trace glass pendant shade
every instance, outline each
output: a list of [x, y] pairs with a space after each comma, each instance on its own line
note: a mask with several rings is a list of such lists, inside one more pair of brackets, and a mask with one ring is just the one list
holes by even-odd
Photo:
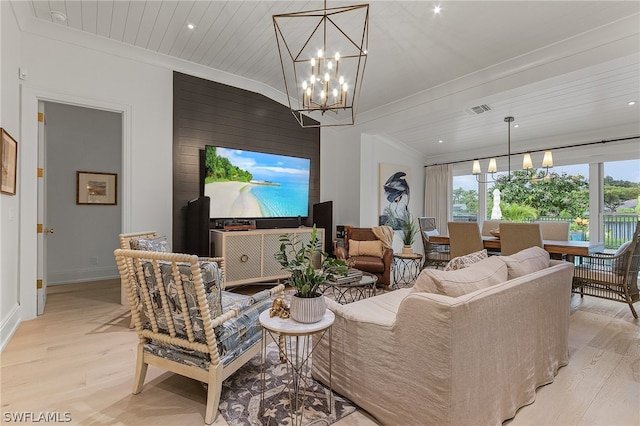
[[488, 171], [489, 173], [493, 173], [497, 172], [497, 166], [495, 158], [491, 158], [489, 162]]
[[480, 165], [478, 160], [474, 160], [473, 164], [472, 173], [473, 174], [480, 174], [481, 172], [481, 170]]
[[550, 151], [545, 151], [542, 164], [542, 167], [553, 167], [553, 163], [552, 152]]
[[532, 159], [530, 153], [525, 153], [523, 159], [522, 169], [527, 170], [534, 168], [533, 167]]

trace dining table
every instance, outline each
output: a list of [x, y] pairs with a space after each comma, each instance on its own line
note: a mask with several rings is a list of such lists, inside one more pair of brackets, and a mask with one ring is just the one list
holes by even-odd
[[[576, 256], [586, 256], [604, 251], [604, 242], [592, 241], [571, 241], [555, 240], [543, 240], [543, 246], [546, 251], [552, 254], [556, 254]], [[484, 249], [500, 250], [501, 246], [499, 237], [491, 236], [482, 236]], [[429, 242], [436, 244], [450, 244], [449, 235], [435, 235], [429, 237]]]

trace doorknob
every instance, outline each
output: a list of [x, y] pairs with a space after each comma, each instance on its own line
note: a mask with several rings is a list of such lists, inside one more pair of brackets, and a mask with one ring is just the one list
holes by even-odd
[[45, 228], [45, 233], [54, 234], [54, 229], [52, 228]]

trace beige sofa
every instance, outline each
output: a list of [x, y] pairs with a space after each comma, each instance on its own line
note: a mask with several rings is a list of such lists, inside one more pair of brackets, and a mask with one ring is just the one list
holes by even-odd
[[[327, 301], [328, 307], [337, 315], [333, 326], [332, 377], [333, 389], [351, 400], [386, 425], [497, 425], [514, 416], [519, 408], [534, 401], [537, 387], [552, 382], [559, 368], [568, 363], [568, 337], [570, 296], [573, 264], [550, 260], [547, 253], [536, 247], [509, 257], [493, 256], [460, 271], [423, 270], [413, 289], [402, 289], [346, 305]], [[312, 366], [313, 376], [325, 384], [329, 383], [328, 365], [329, 351], [327, 339], [322, 339], [313, 353]], [[437, 290], [434, 283], [445, 284], [448, 279], [453, 282], [453, 294], [465, 287], [478, 290], [456, 297], [424, 292]], [[491, 283], [478, 283], [481, 275]]]

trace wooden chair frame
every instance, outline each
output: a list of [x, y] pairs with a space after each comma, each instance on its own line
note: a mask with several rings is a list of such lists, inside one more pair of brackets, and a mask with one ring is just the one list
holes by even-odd
[[[133, 393], [138, 394], [142, 389], [148, 365], [153, 365], [196, 380], [202, 381], [208, 385], [206, 404], [205, 423], [210, 424], [214, 421], [217, 415], [223, 381], [258, 353], [261, 347], [259, 340], [243, 353], [224, 367], [218, 352], [218, 344], [214, 329], [230, 319], [238, 316], [238, 312], [232, 309], [215, 318], [211, 317], [200, 267], [198, 256], [183, 254], [117, 249], [114, 253], [121, 278], [125, 285], [133, 321], [139, 338]], [[208, 369], [197, 366], [193, 366], [157, 356], [144, 350], [144, 345], [152, 340], [203, 353], [210, 362]], [[173, 278], [182, 309], [187, 337], [180, 337], [176, 332], [162, 278], [157, 267], [160, 262], [170, 262]], [[205, 341], [196, 341], [193, 326], [188, 310], [181, 276], [177, 263], [187, 263], [190, 269], [196, 294], [199, 312], [201, 316], [204, 329]], [[159, 310], [149, 309], [152, 303], [142, 265], [142, 260], [154, 263], [155, 278], [163, 307]], [[167, 332], [159, 328], [157, 315], [163, 315], [169, 331]], [[272, 296], [283, 292], [285, 286], [281, 284], [269, 290]], [[142, 306], [146, 306], [148, 327], [143, 327]], [[136, 277], [141, 284], [138, 289], [135, 281]]]

